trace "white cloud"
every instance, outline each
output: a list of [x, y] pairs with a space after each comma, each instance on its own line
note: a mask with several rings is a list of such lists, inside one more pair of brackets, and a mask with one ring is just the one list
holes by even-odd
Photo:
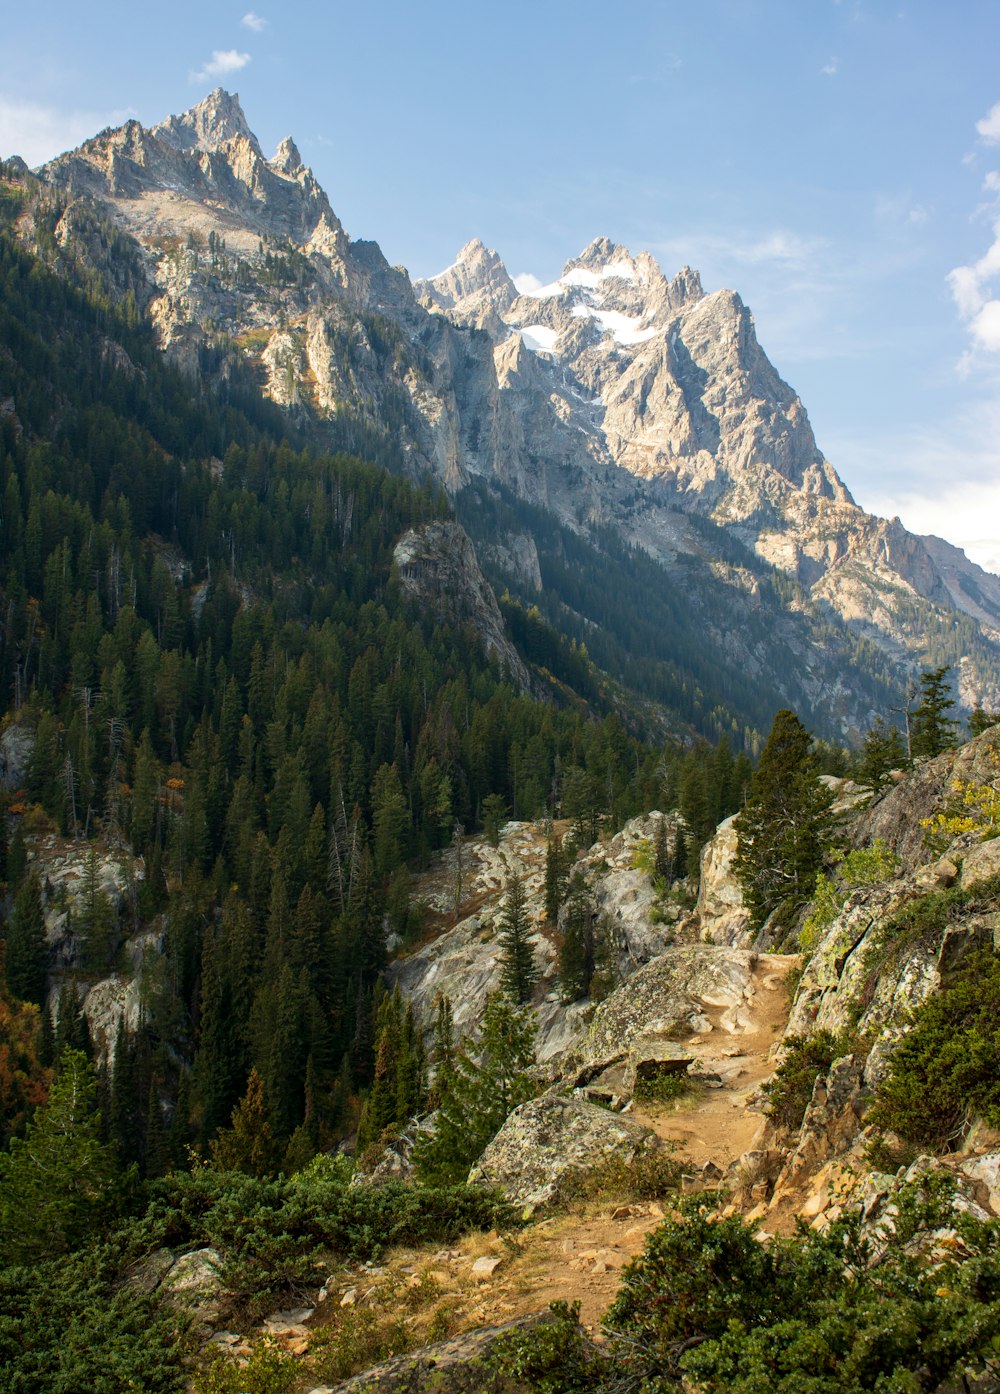
[[982, 139], [988, 143], [993, 144], [1000, 143], [1000, 101], [990, 109], [987, 115], [977, 122], [976, 129]]
[[[945, 536], [946, 540], [963, 549], [969, 558], [987, 570], [1000, 574], [1000, 529], [994, 525], [1000, 517], [1000, 481], [949, 484], [945, 497], [941, 488], [905, 491], [874, 500], [875, 511], [886, 517], [898, 516], [908, 530], [919, 535]], [[866, 506], [873, 507], [873, 501], [866, 499]]]
[[975, 344], [988, 352], [1000, 352], [1000, 300], [992, 299], [984, 303], [971, 321], [970, 328]]
[[35, 102], [22, 102], [0, 96], [0, 157], [19, 155], [30, 167], [35, 167], [80, 144], [103, 128], [121, 124], [135, 113], [129, 110], [94, 112], [81, 111], [67, 112]]
[[963, 548], [971, 559], [1000, 575], [1000, 394], [991, 382], [985, 392], [933, 426], [918, 426], [903, 434], [891, 426], [884, 430], [824, 439], [824, 448], [860, 504], [870, 512], [889, 518], [899, 516], [911, 532], [937, 535]]
[[268, 21], [251, 10], [242, 16], [241, 24], [256, 33], [262, 32], [268, 26]]
[[192, 74], [191, 80], [198, 82], [213, 78], [222, 78], [230, 76], [246, 67], [251, 62], [251, 54], [233, 49], [227, 50], [214, 50], [210, 59], [198, 73]]
[[[1000, 353], [1000, 299], [996, 298], [996, 282], [1000, 277], [1000, 217], [994, 217], [992, 225], [993, 240], [982, 257], [971, 264], [954, 268], [946, 277], [960, 316], [967, 322], [972, 341], [972, 350], [962, 355], [958, 367], [961, 374], [966, 377], [975, 366], [975, 349], [989, 353]], [[1000, 101], [977, 124], [977, 131], [983, 140], [991, 144], [1000, 143]], [[982, 189], [996, 198], [1000, 193], [1000, 172], [990, 170], [984, 177]]]
[[826, 64], [820, 70], [821, 74], [826, 75], [831, 77], [836, 76], [839, 70], [839, 61], [835, 56], [830, 58]]

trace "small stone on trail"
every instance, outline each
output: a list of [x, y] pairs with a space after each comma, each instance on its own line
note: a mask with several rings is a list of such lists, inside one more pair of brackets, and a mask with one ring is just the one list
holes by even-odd
[[340, 1303], [341, 1307], [353, 1306], [357, 1301], [358, 1292], [356, 1287], [351, 1287], [345, 1291], [341, 1298]]
[[472, 1266], [472, 1275], [479, 1281], [485, 1281], [490, 1279], [495, 1271], [503, 1262], [503, 1258], [496, 1256], [482, 1256], [475, 1261]]

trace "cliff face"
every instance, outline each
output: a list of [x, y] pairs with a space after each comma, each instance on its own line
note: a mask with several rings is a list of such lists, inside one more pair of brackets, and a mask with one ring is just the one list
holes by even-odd
[[[686, 267], [669, 279], [653, 259], [598, 238], [549, 285], [511, 279], [499, 255], [474, 239], [444, 273], [412, 286], [404, 269], [390, 267], [375, 243], [352, 241], [290, 138], [267, 160], [236, 98], [218, 89], [189, 112], [147, 130], [134, 121], [99, 135], [46, 167], [42, 178], [69, 203], [55, 234], [67, 250], [96, 256], [83, 234], [82, 205], [94, 200], [135, 243], [144, 279], [137, 291], [149, 308], [165, 351], [196, 372], [202, 346], [224, 335], [259, 366], [267, 394], [293, 412], [310, 415], [338, 445], [375, 456], [416, 476], [431, 474], [455, 495], [477, 477], [551, 511], [573, 530], [604, 524], [663, 564], [673, 584], [684, 584], [684, 558], [701, 558], [735, 597], [757, 582], [726, 561], [698, 518], [718, 524], [750, 551], [759, 578], [773, 566], [796, 583], [773, 625], [808, 607], [840, 636], [832, 647], [810, 634], [811, 665], [820, 686], [856, 688], [843, 656], [859, 638], [872, 641], [893, 666], [920, 661], [928, 633], [955, 629], [957, 615], [969, 618], [960, 643], [962, 696], [1000, 707], [1000, 582], [938, 539], [921, 539], [860, 509], [815, 441], [803, 404], [772, 366], [757, 340], [751, 313], [732, 290], [705, 293], [696, 272]], [[837, 723], [843, 733], [866, 722], [865, 703], [857, 691]], [[761, 660], [776, 673], [777, 655], [769, 652]], [[753, 667], [749, 647], [738, 662]]]

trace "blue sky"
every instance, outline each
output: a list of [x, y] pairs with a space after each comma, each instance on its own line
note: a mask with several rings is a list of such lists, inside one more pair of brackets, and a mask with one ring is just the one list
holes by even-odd
[[761, 343], [807, 406], [821, 447], [863, 505], [951, 539], [1000, 571], [1000, 4], [995, 0], [895, 0], [622, 0], [617, 9], [590, 1], [379, 3], [192, 4], [145, 7], [114, 2], [6, 7], [0, 77], [0, 154], [21, 153], [33, 164], [132, 114], [148, 125], [193, 104], [217, 83], [237, 91], [267, 154], [291, 133], [351, 235], [377, 239], [390, 260], [427, 276], [450, 262], [459, 246], [475, 235], [500, 252], [511, 271], [550, 279], [597, 234], [654, 253], [668, 273], [686, 262], [700, 269], [706, 288], [733, 287], [753, 309]]

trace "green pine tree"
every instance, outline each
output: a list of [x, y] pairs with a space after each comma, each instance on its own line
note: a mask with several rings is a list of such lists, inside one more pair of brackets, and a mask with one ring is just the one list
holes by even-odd
[[469, 1169], [499, 1130], [509, 1113], [537, 1092], [533, 1077], [535, 1020], [531, 1010], [517, 1006], [499, 992], [487, 1004], [478, 1040], [464, 1039], [454, 1052], [451, 1064], [445, 1071], [439, 1066], [435, 1081], [438, 1103], [433, 1132], [421, 1134], [413, 1153], [414, 1165], [421, 1179], [433, 1184], [453, 1184], [464, 1180]]
[[17, 893], [6, 936], [5, 971], [8, 989], [14, 997], [41, 1006], [45, 1002], [48, 958], [41, 887], [37, 874], [32, 870], [22, 882]]
[[922, 671], [920, 678], [921, 701], [911, 715], [911, 750], [914, 757], [933, 757], [956, 744], [957, 723], [946, 714], [956, 705], [949, 693], [947, 677], [950, 670], [948, 664], [934, 669]]
[[566, 903], [564, 934], [559, 955], [559, 971], [560, 991], [563, 1001], [568, 1004], [587, 997], [595, 968], [594, 909], [590, 891], [581, 873], [575, 872], [570, 880]]
[[509, 879], [500, 922], [500, 942], [502, 950], [501, 969], [501, 989], [518, 1006], [530, 1001], [538, 975], [529, 936], [530, 928], [522, 879], [514, 873]]
[[738, 849], [734, 865], [743, 889], [744, 900], [758, 926], [784, 901], [803, 902], [811, 894], [821, 867], [831, 799], [829, 791], [818, 782], [811, 737], [794, 713], [786, 709], [778, 712], [751, 783], [746, 805], [737, 818]]
[[99, 1225], [110, 1204], [116, 1177], [113, 1148], [100, 1142], [96, 1104], [97, 1086], [92, 1068], [83, 1053], [68, 1048], [63, 1051], [47, 1103], [35, 1113], [22, 1138], [12, 1138], [9, 1151], [0, 1155], [0, 1247], [8, 1261], [28, 1262], [71, 1250]]

